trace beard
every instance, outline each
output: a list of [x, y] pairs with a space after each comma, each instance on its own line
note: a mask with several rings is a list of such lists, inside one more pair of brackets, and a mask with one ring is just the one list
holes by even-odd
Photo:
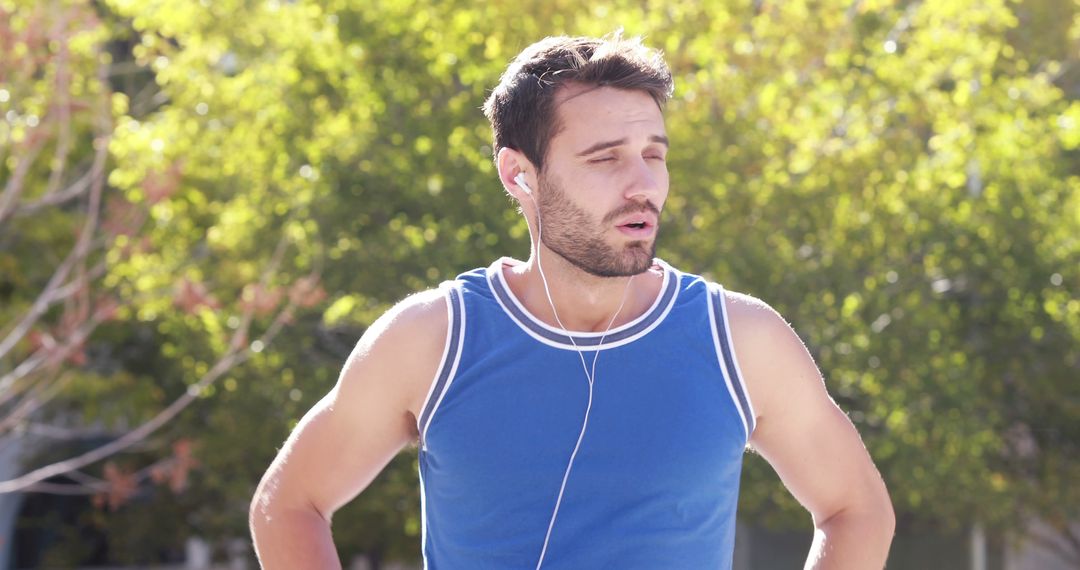
[[557, 179], [541, 176], [537, 203], [541, 238], [542, 244], [573, 265], [591, 275], [599, 277], [627, 277], [644, 273], [652, 266], [655, 253], [656, 240], [636, 240], [617, 247], [604, 240], [605, 229], [620, 216], [649, 210], [659, 216], [659, 209], [650, 202], [631, 202], [606, 214], [598, 225], [587, 212], [571, 202]]

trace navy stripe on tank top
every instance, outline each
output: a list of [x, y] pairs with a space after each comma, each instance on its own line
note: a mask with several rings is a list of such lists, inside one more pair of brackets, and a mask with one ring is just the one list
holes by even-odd
[[583, 350], [587, 363], [599, 351], [589, 423], [571, 473], [544, 560], [545, 569], [624, 568], [731, 568], [734, 543], [735, 517], [743, 452], [754, 425], [754, 414], [732, 347], [723, 288], [656, 260], [665, 278], [653, 305], [639, 317], [606, 333], [571, 333], [547, 325], [529, 313], [506, 284], [504, 267], [518, 262], [502, 258], [487, 268], [474, 270], [444, 284], [449, 318], [444, 356], [419, 417], [423, 555], [427, 569], [532, 569], [536, 565], [569, 456], [578, 438], [588, 398], [588, 385], [575, 344]]

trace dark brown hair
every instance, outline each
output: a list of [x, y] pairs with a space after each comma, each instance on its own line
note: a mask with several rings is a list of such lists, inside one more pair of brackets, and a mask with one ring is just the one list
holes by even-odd
[[519, 150], [541, 171], [550, 141], [561, 128], [557, 121], [554, 96], [560, 87], [570, 82], [599, 87], [606, 86], [622, 89], [645, 91], [662, 107], [672, 93], [673, 85], [671, 74], [659, 51], [645, 47], [639, 37], [623, 39], [620, 31], [601, 38], [577, 37], [548, 37], [525, 48], [510, 64], [484, 105], [483, 110], [493, 128], [495, 157], [503, 147]]

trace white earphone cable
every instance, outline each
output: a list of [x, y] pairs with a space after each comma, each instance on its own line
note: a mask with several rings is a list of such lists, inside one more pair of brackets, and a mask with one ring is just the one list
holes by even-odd
[[[540, 570], [544, 560], [554, 526], [561, 504], [570, 473], [584, 437], [587, 427], [593, 399], [593, 394], [596, 366], [601, 347], [606, 336], [625, 304], [628, 292], [633, 276], [629, 278], [623, 292], [621, 303], [609, 322], [602, 335], [594, 353], [591, 369], [586, 363], [583, 351], [576, 343], [573, 336], [561, 321], [554, 303], [542, 266], [540, 251], [542, 247], [542, 223], [538, 204], [530, 191], [529, 194], [536, 206], [537, 220], [537, 245], [536, 254], [537, 264], [546, 296], [557, 324], [567, 335], [579, 356], [588, 384], [588, 400], [581, 429], [575, 445], [567, 464], [548, 526], [540, 555], [535, 570]], [[519, 184], [524, 181], [518, 180]]]

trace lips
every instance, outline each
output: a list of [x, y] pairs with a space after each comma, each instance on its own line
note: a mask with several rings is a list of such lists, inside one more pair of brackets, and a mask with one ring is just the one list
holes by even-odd
[[657, 220], [656, 216], [648, 212], [642, 212], [622, 217], [615, 225], [620, 228], [625, 228], [639, 230], [653, 228], [657, 225]]
[[643, 239], [648, 238], [654, 235], [657, 224], [657, 217], [649, 212], [641, 212], [624, 216], [615, 222], [617, 229], [624, 235], [637, 239]]
[[614, 210], [604, 217], [603, 222], [612, 224], [620, 232], [626, 236], [636, 239], [647, 239], [653, 237], [657, 230], [660, 211], [650, 200], [642, 202], [632, 202], [626, 203], [621, 207]]

